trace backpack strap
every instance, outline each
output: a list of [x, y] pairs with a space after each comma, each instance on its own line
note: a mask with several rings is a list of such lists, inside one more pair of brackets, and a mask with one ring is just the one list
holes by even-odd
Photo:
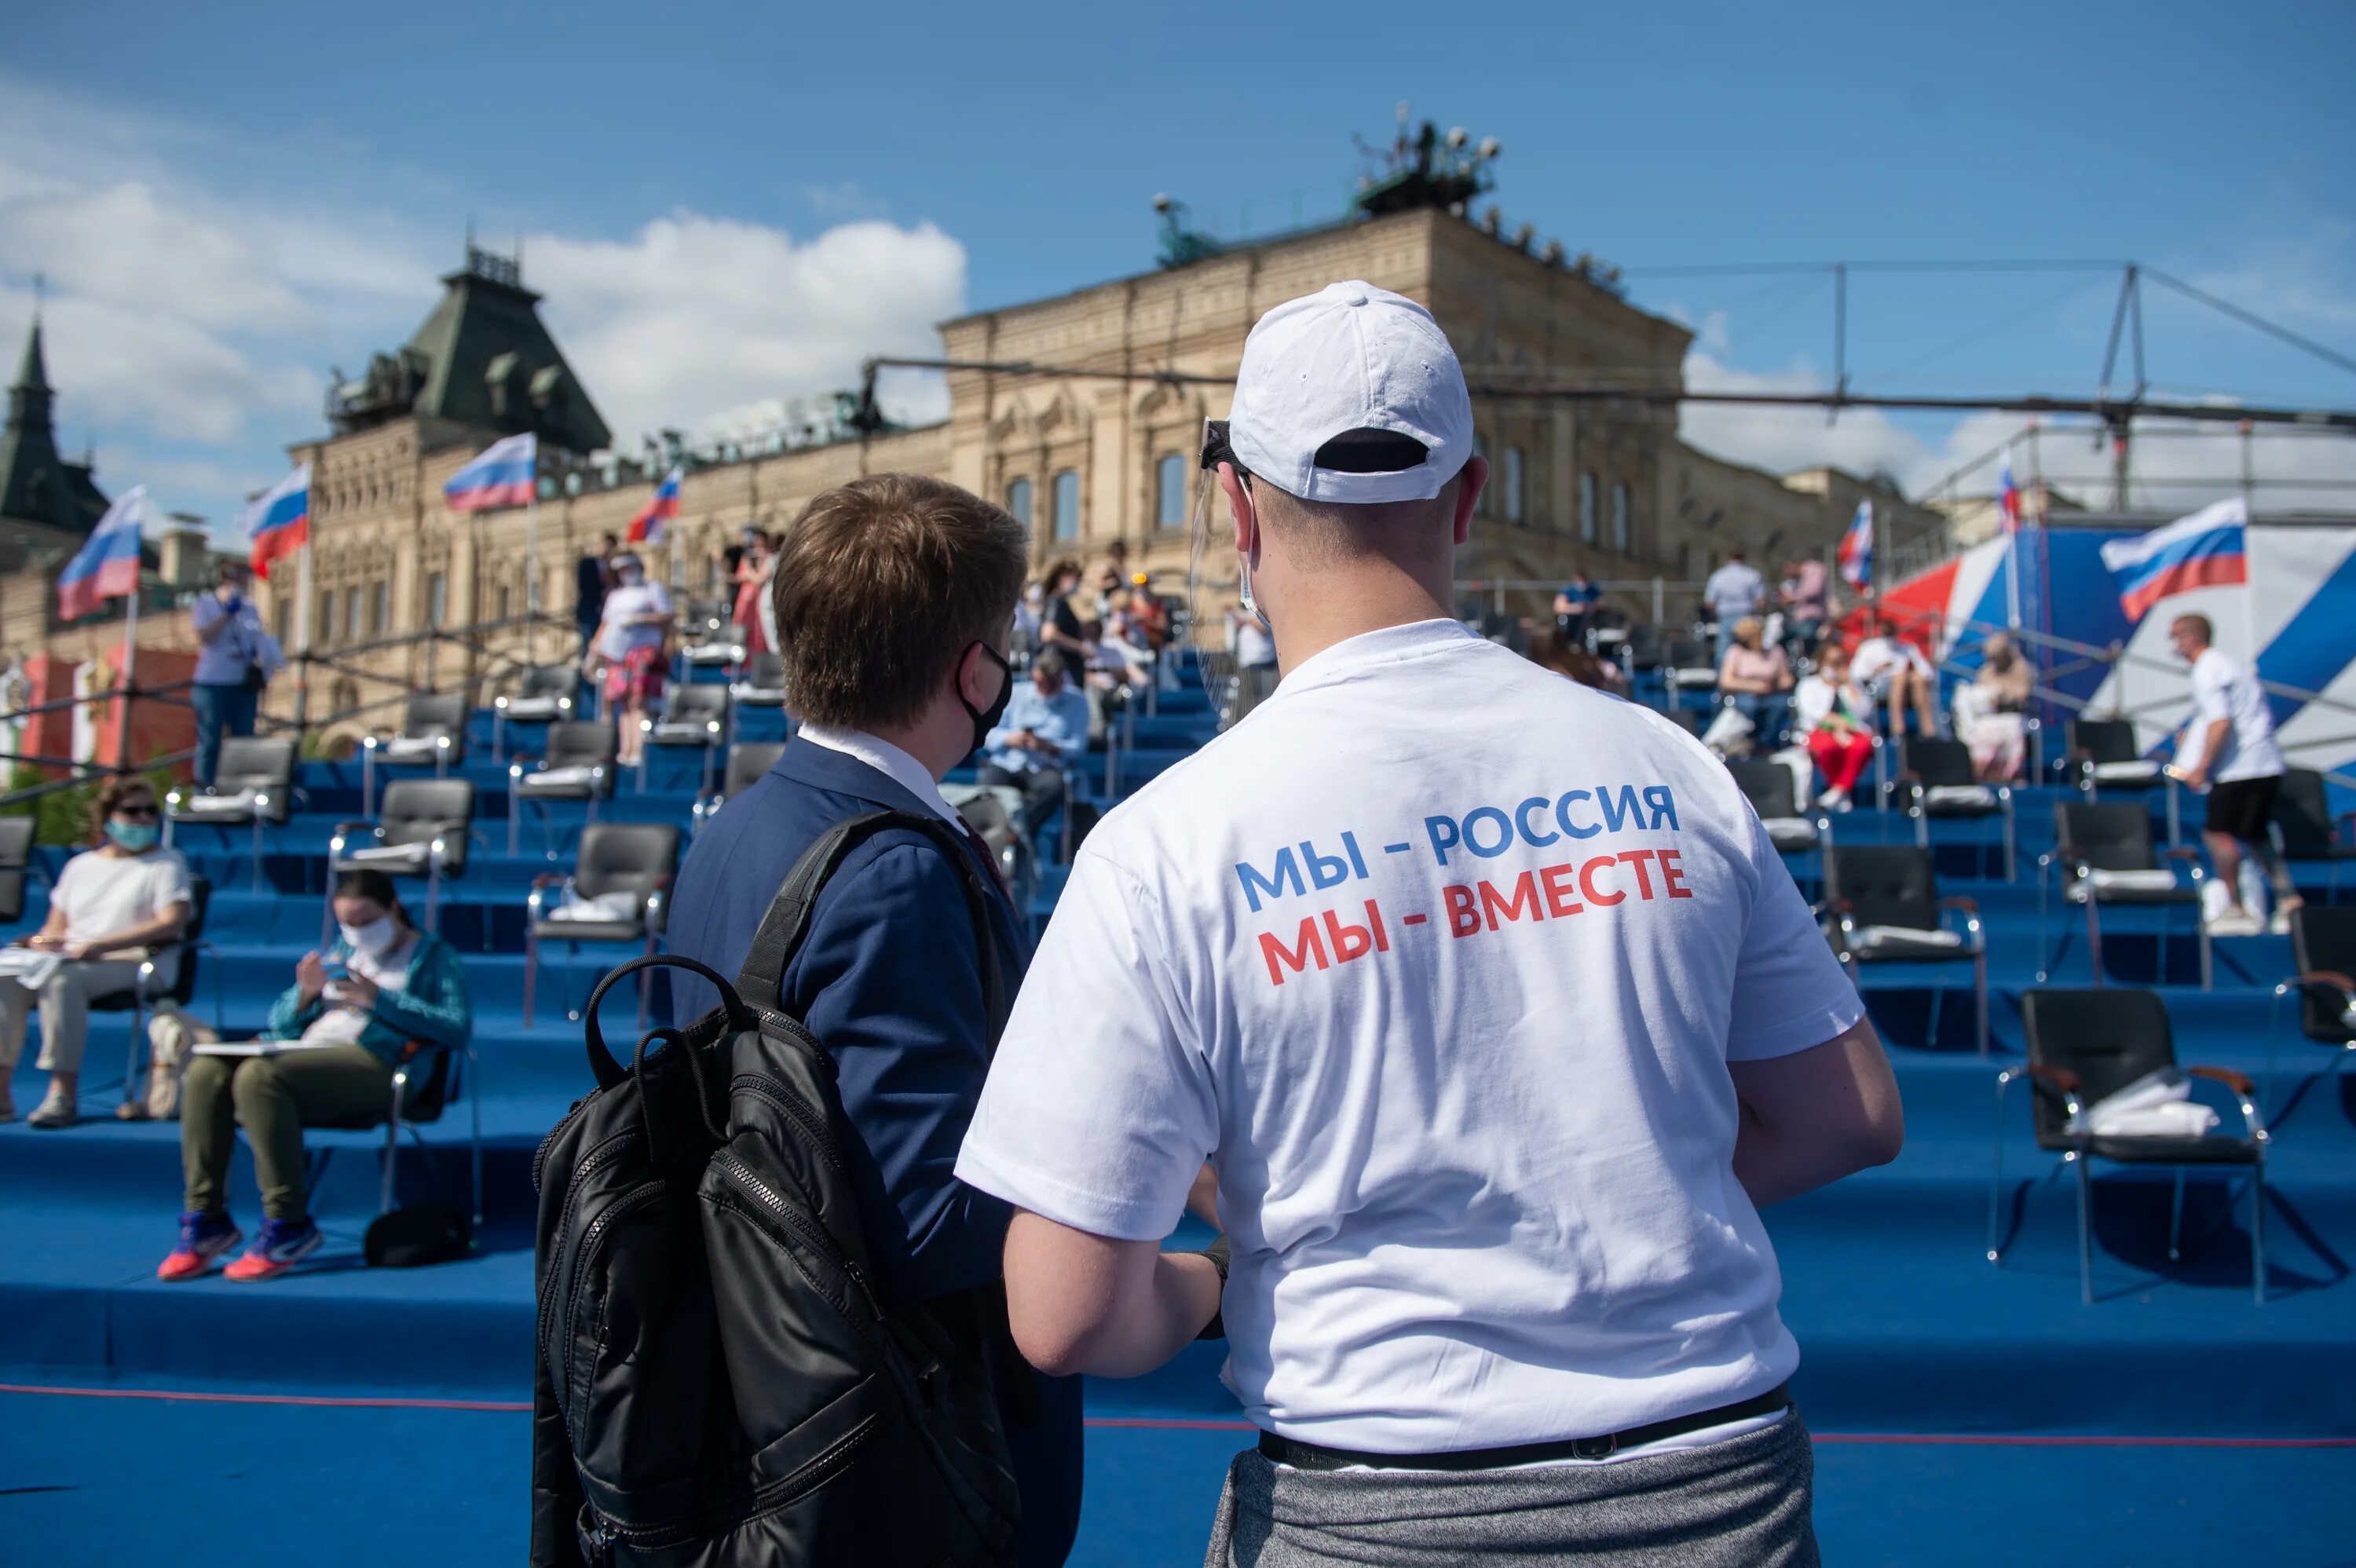
[[1009, 1009], [989, 911], [991, 895], [983, 881], [983, 873], [963, 835], [936, 816], [885, 810], [847, 818], [833, 825], [801, 855], [775, 895], [737, 978], [736, 992], [755, 1006], [782, 1008], [783, 976], [806, 939], [819, 896], [850, 852], [881, 832], [898, 830], [913, 831], [929, 839], [954, 868], [964, 889], [976, 939], [985, 1005], [987, 1044], [993, 1054]]

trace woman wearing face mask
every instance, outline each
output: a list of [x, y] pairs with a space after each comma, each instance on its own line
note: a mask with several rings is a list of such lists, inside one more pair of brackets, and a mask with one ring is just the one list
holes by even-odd
[[732, 619], [744, 630], [747, 656], [771, 651], [760, 611], [762, 598], [768, 592], [775, 557], [766, 534], [748, 528], [744, 533], [744, 549], [732, 579], [735, 588]]
[[660, 583], [647, 581], [642, 561], [634, 554], [616, 557], [617, 586], [607, 595], [596, 649], [607, 663], [605, 692], [609, 710], [619, 718], [616, 761], [623, 767], [637, 765], [642, 746], [641, 723], [664, 690], [669, 667], [667, 645], [673, 609], [667, 591]]
[[[15, 1116], [8, 1085], [20, 1053], [30, 1008], [38, 1002], [44, 1040], [38, 1065], [51, 1073], [47, 1096], [27, 1120], [36, 1128], [58, 1129], [75, 1123], [79, 1071], [87, 1034], [88, 1005], [92, 999], [123, 992], [139, 983], [139, 966], [154, 947], [178, 938], [191, 910], [187, 864], [176, 851], [159, 848], [159, 812], [155, 790], [145, 778], [131, 774], [108, 781], [91, 807], [92, 850], [70, 859], [57, 880], [43, 927], [19, 944], [25, 954], [12, 956], [0, 978], [0, 1122]], [[166, 956], [157, 982], [168, 987], [178, 963], [177, 953]]]
[[339, 936], [327, 953], [309, 953], [296, 965], [295, 983], [274, 1002], [262, 1040], [281, 1043], [277, 1051], [248, 1057], [199, 1055], [189, 1065], [184, 1084], [181, 1118], [186, 1191], [178, 1243], [156, 1271], [161, 1280], [194, 1279], [244, 1238], [229, 1213], [225, 1184], [241, 1124], [253, 1150], [264, 1217], [257, 1243], [225, 1272], [234, 1281], [262, 1280], [283, 1273], [320, 1246], [322, 1238], [307, 1210], [303, 1130], [307, 1122], [348, 1122], [386, 1108], [395, 1068], [415, 1046], [458, 1050], [471, 1036], [471, 1014], [461, 962], [448, 944], [411, 925], [388, 876], [363, 869], [343, 875], [331, 898]]

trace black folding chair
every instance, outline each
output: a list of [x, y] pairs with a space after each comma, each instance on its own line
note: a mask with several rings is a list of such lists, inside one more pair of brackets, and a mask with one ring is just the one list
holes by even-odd
[[0, 816], [0, 924], [11, 924], [24, 918], [27, 879], [32, 869], [32, 854], [37, 821], [32, 815], [17, 816]]
[[509, 724], [548, 724], [573, 720], [580, 673], [576, 667], [564, 665], [526, 667], [517, 690], [493, 699], [494, 762], [505, 760], [505, 731]]
[[2308, 903], [2292, 912], [2290, 924], [2297, 974], [2275, 987], [2267, 1036], [2266, 1098], [2270, 1103], [2281, 1000], [2294, 994], [2298, 997], [2299, 1031], [2306, 1039], [2330, 1049], [2333, 1054], [2328, 1066], [2308, 1075], [2273, 1115], [2282, 1121], [2319, 1079], [2335, 1072], [2356, 1052], [2356, 906], [2320, 906]]
[[[2065, 943], [2048, 949], [2045, 940], [2050, 871], [2058, 869], [2066, 878], [2062, 898], [2083, 907], [2094, 987], [2104, 984], [2100, 910], [2104, 905], [2192, 906], [2202, 989], [2211, 988], [2211, 941], [2200, 907], [2205, 873], [2196, 851], [2182, 847], [2155, 852], [2148, 814], [2142, 803], [2063, 802], [2056, 805], [2056, 848], [2039, 857], [2039, 944], [2044, 961], [2036, 979], [2045, 983]], [[2188, 867], [2190, 885], [2179, 882], [2172, 866], [2162, 866], [2161, 858]], [[2168, 933], [2164, 926], [2160, 937], [2160, 971], [2164, 974]]]
[[262, 892], [264, 825], [283, 825], [288, 820], [297, 791], [294, 782], [297, 759], [295, 742], [287, 739], [230, 737], [221, 741], [212, 786], [201, 789], [193, 785], [175, 786], [165, 796], [164, 845], [172, 848], [181, 827], [210, 827], [226, 836], [236, 827], [251, 828], [251, 884], [252, 891]]
[[2341, 864], [2356, 859], [2356, 812], [2344, 813], [2335, 819], [2330, 814], [2325, 781], [2321, 773], [2311, 769], [2290, 769], [2285, 773], [2273, 809], [2272, 831], [2278, 848], [2289, 861], [2324, 861], [2329, 868], [2329, 896], [2335, 901]]
[[643, 741], [637, 766], [637, 793], [645, 793], [647, 759], [644, 747], [700, 747], [704, 751], [699, 793], [710, 791], [714, 756], [728, 734], [732, 705], [727, 687], [715, 683], [680, 683], [669, 687], [661, 713], [640, 720]]
[[2069, 720], [2066, 729], [2067, 754], [2063, 763], [2066, 780], [2091, 802], [2098, 801], [2104, 789], [2116, 793], [2147, 794], [2155, 789], [2164, 790], [2169, 845], [2181, 842], [2179, 798], [2175, 784], [2159, 763], [2142, 755], [2131, 719], [2091, 720], [2081, 717]]
[[615, 725], [605, 721], [564, 720], [550, 724], [541, 766], [529, 769], [521, 760], [509, 764], [508, 853], [518, 854], [520, 804], [533, 803], [541, 824], [546, 859], [557, 859], [547, 805], [557, 801], [586, 803], [587, 822], [595, 824], [598, 802], [613, 795], [617, 739]]
[[[371, 869], [397, 878], [423, 878], [427, 884], [424, 925], [429, 932], [436, 928], [439, 891], [444, 880], [463, 877], [468, 862], [476, 795], [475, 785], [466, 779], [398, 780], [386, 787], [382, 810], [377, 821], [339, 823], [329, 841], [330, 873]], [[333, 931], [332, 896], [323, 906], [322, 941]]]
[[[124, 1119], [140, 1119], [144, 1113], [140, 1090], [141, 1076], [149, 1056], [146, 1015], [153, 1004], [166, 1000], [185, 1010], [191, 1005], [196, 993], [199, 954], [213, 951], [203, 936], [212, 888], [207, 878], [190, 877], [189, 915], [177, 939], [153, 947], [140, 964], [134, 984], [125, 989], [91, 998], [87, 1005], [91, 1012], [129, 1012], [130, 1023], [123, 1101], [117, 1114]], [[223, 1013], [219, 974], [214, 975], [214, 1024], [219, 1027]], [[167, 985], [159, 978], [168, 965], [173, 976]]]
[[1736, 784], [1762, 821], [1772, 844], [1780, 852], [1795, 853], [1832, 844], [1832, 825], [1828, 814], [1804, 815], [1799, 805], [1794, 772], [1781, 763], [1763, 760], [1732, 760], [1726, 764]]
[[2004, 1112], [2008, 1088], [2019, 1078], [2033, 1083], [2032, 1116], [2038, 1146], [2077, 1167], [2079, 1255], [2083, 1303], [2093, 1304], [2091, 1158], [2098, 1157], [2124, 1165], [2173, 1167], [2174, 1183], [2168, 1247], [2171, 1261], [2179, 1258], [2185, 1168], [2244, 1167], [2250, 1171], [2251, 1253], [2254, 1298], [2265, 1301], [2263, 1232], [2265, 1206], [2264, 1159], [2269, 1136], [2249, 1077], [2232, 1069], [2201, 1066], [2183, 1068], [2186, 1076], [2220, 1083], [2233, 1092], [2244, 1122], [2243, 1136], [2094, 1136], [2082, 1123], [2085, 1111], [2114, 1093], [2156, 1072], [2177, 1066], [2169, 1016], [2158, 993], [2142, 989], [2029, 989], [2021, 998], [2029, 1061], [1998, 1073], [1989, 1203], [1988, 1262], [1999, 1264], [2007, 1244], [2000, 1232]]
[[[527, 901], [527, 964], [523, 999], [524, 1027], [532, 1028], [541, 944], [551, 940], [566, 944], [566, 997], [571, 997], [572, 962], [580, 943], [643, 944], [646, 955], [654, 955], [664, 927], [666, 904], [676, 870], [680, 833], [669, 824], [608, 823], [584, 828], [574, 871], [569, 878], [545, 872], [534, 880]], [[577, 900], [627, 905], [590, 918], [567, 918], [557, 912], [575, 906]], [[639, 1023], [644, 1024], [648, 1005], [648, 971], [639, 972]], [[568, 1019], [578, 1021], [578, 1010], [568, 1010]]]
[[691, 833], [701, 827], [725, 802], [746, 790], [775, 766], [786, 750], [786, 742], [738, 742], [729, 747], [718, 790], [699, 795], [691, 808]]
[[392, 736], [368, 735], [362, 741], [364, 816], [375, 811], [375, 772], [378, 767], [433, 766], [437, 780], [446, 778], [450, 769], [463, 762], [465, 732], [468, 712], [466, 698], [461, 693], [420, 693], [408, 698], [401, 731]]
[[[1931, 851], [1917, 846], [1847, 846], [1826, 848], [1824, 857], [1825, 901], [1820, 910], [1828, 941], [1854, 981], [1861, 965], [1894, 962], [1934, 964], [1969, 963], [1973, 965], [1978, 1055], [1987, 1057], [1990, 1044], [1987, 948], [1976, 901], [1964, 896], [1941, 897]], [[1944, 985], [1933, 987], [1927, 1039], [1935, 1041]], [[1956, 933], [1945, 922], [1950, 912], [1963, 916], [1964, 929]]]
[[683, 659], [688, 667], [737, 667], [745, 663], [749, 635], [746, 627], [731, 623], [710, 631], [702, 637], [684, 649]]
[[1682, 706], [1679, 694], [1690, 690], [1716, 691], [1719, 668], [1710, 658], [1708, 647], [1697, 641], [1678, 640], [1667, 643], [1663, 655], [1663, 667], [1666, 679], [1667, 699], [1673, 708]]
[[[395, 1206], [402, 1133], [406, 1132], [423, 1153], [423, 1127], [438, 1122], [451, 1103], [464, 1098], [470, 1114], [470, 1191], [473, 1234], [479, 1236], [484, 1221], [479, 1059], [471, 1043], [452, 1049], [412, 1040], [396, 1066], [386, 1107], [343, 1119], [305, 1124], [305, 1131], [371, 1132], [380, 1126], [386, 1133], [380, 1161], [380, 1216]], [[316, 1189], [328, 1150], [314, 1148], [309, 1158], [311, 1188]]]
[[749, 656], [738, 678], [729, 685], [730, 695], [739, 707], [781, 709], [786, 702], [785, 668], [782, 656], [775, 652], [765, 652]]
[[1975, 778], [1968, 745], [1959, 741], [1908, 736], [1901, 743], [1899, 785], [1908, 816], [1913, 820], [1917, 845], [1929, 848], [1929, 823], [1933, 818], [1984, 818], [1993, 816], [2001, 818], [2003, 875], [2008, 883], [2015, 879], [2016, 838], [2013, 794], [2008, 784], [1983, 784]]

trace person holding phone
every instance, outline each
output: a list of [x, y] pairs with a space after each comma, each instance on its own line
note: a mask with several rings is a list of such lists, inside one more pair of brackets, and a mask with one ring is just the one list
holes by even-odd
[[184, 1082], [181, 1122], [186, 1189], [179, 1243], [156, 1271], [166, 1282], [197, 1278], [244, 1238], [227, 1209], [225, 1186], [240, 1125], [252, 1144], [264, 1221], [255, 1245], [225, 1271], [232, 1281], [260, 1281], [283, 1274], [318, 1249], [324, 1239], [308, 1211], [303, 1135], [306, 1124], [348, 1121], [387, 1108], [395, 1069], [417, 1049], [462, 1049], [471, 1035], [471, 1011], [462, 965], [445, 941], [413, 927], [387, 875], [362, 869], [342, 875], [331, 898], [338, 938], [327, 950], [307, 953], [297, 964], [294, 982], [274, 1003], [257, 1050], [247, 1055], [198, 1054]]

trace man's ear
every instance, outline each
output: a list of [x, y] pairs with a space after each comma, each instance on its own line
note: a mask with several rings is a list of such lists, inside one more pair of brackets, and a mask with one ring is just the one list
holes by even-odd
[[1235, 547], [1238, 553], [1248, 554], [1252, 545], [1254, 507], [1248, 492], [1233, 464], [1220, 463], [1215, 471], [1217, 482], [1226, 497], [1234, 525]]
[[1484, 457], [1475, 454], [1469, 458], [1460, 474], [1454, 500], [1453, 543], [1463, 546], [1469, 539], [1470, 522], [1489, 473], [1489, 466]]

